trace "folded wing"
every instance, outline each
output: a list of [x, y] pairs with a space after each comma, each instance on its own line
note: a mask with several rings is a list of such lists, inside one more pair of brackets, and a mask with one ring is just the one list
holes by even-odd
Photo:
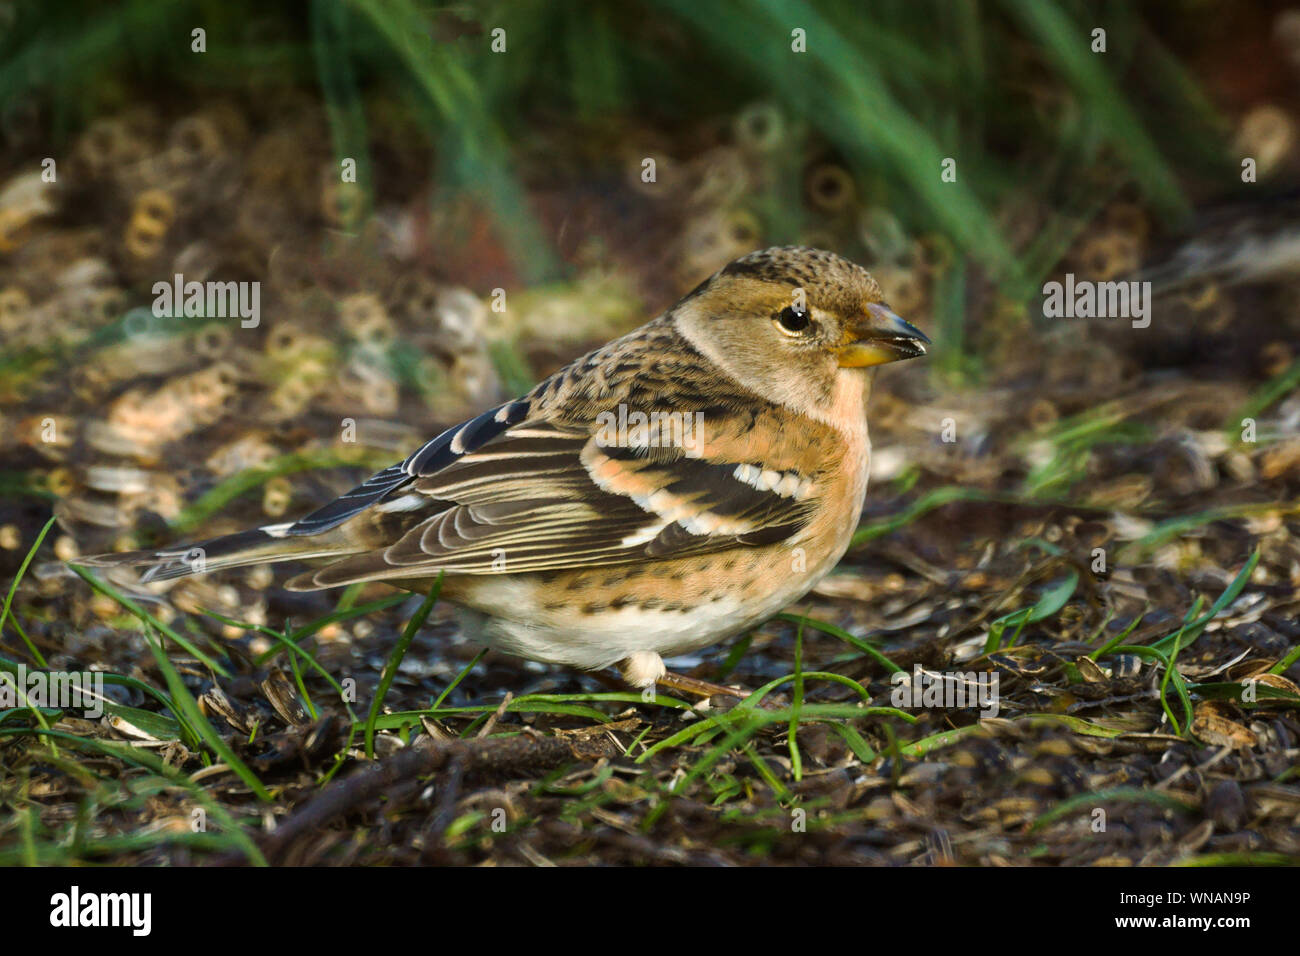
[[291, 580], [289, 587], [311, 589], [369, 580], [424, 577], [444, 571], [450, 574], [517, 573], [632, 562], [774, 543], [794, 535], [805, 525], [814, 508], [817, 488], [812, 476], [763, 468], [759, 460], [746, 460], [744, 442], [734, 443], [730, 456], [693, 457], [678, 447], [606, 447], [590, 429], [577, 424], [527, 420], [514, 402], [441, 435], [403, 463], [381, 472], [352, 492], [288, 529], [293, 536], [348, 522], [341, 530], [363, 551]]

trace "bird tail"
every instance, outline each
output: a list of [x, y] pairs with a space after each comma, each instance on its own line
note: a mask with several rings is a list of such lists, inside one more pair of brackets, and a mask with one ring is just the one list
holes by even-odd
[[92, 567], [147, 567], [140, 582], [162, 581], [222, 569], [316, 557], [341, 557], [355, 551], [355, 547], [348, 547], [337, 535], [328, 533], [309, 536], [288, 536], [285, 532], [289, 525], [273, 525], [234, 533], [167, 550], [126, 552], [95, 555], [76, 559], [75, 564]]

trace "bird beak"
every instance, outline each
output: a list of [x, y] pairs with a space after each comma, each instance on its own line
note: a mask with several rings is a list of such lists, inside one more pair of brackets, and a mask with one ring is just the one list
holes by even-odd
[[930, 339], [918, 329], [880, 303], [870, 303], [866, 309], [866, 316], [846, 332], [846, 340], [837, 350], [839, 366], [853, 368], [875, 366], [896, 361], [925, 355]]

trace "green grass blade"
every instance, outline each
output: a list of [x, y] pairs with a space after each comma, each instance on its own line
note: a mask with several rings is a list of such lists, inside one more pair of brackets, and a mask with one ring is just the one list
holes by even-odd
[[[0, 613], [0, 631], [2, 631], [4, 624], [9, 618], [12, 602], [18, 587], [37, 551], [51, 527], [56, 523], [56, 517], [51, 516], [39, 533], [21, 564], [5, 598], [3, 609]], [[39, 651], [19, 626], [15, 617], [14, 625], [35, 661], [44, 669], [49, 665]]]
[[373, 748], [375, 725], [381, 711], [384, 698], [396, 675], [402, 659], [418, 631], [428, 617], [436, 603], [442, 587], [443, 575], [440, 571], [438, 578], [429, 593], [416, 612], [408, 622], [391, 655], [381, 675], [380, 682], [371, 705], [365, 728], [365, 750], [368, 757], [373, 760], [374, 753]]
[[169, 638], [188, 653], [200, 661], [211, 671], [220, 676], [229, 678], [230, 674], [222, 665], [197, 648], [189, 641], [168, 625], [160, 621], [135, 601], [123, 594], [113, 586], [99, 579], [83, 568], [75, 564], [68, 564], [69, 567], [95, 590], [111, 598], [140, 620], [148, 628], [152, 627]]
[[775, 616], [779, 619], [798, 625], [804, 622], [808, 626], [846, 642], [855, 648], [878, 662], [889, 672], [899, 672], [903, 669], [888, 659], [885, 655], [865, 641], [850, 634], [837, 626], [814, 619], [783, 612]]
[[1244, 589], [1261, 556], [1260, 548], [1256, 548], [1239, 573], [1204, 615], [1170, 635], [1150, 645], [1153, 649], [1162, 650], [1181, 638], [1185, 629], [1188, 636], [1187, 645], [1197, 639], [1207, 624], [1236, 599]]
[[180, 714], [199, 736], [249, 787], [262, 801], [272, 802], [271, 796], [253, 772], [234, 752], [219, 735], [204, 715], [168, 657], [160, 639], [156, 645], [150, 632], [146, 630], [145, 640], [154, 656], [163, 675]]

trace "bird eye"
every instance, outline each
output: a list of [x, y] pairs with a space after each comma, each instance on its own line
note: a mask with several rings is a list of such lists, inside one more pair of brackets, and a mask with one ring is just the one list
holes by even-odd
[[800, 335], [808, 329], [811, 324], [807, 309], [796, 309], [792, 305], [782, 310], [773, 317], [780, 330], [787, 335], [794, 336]]

